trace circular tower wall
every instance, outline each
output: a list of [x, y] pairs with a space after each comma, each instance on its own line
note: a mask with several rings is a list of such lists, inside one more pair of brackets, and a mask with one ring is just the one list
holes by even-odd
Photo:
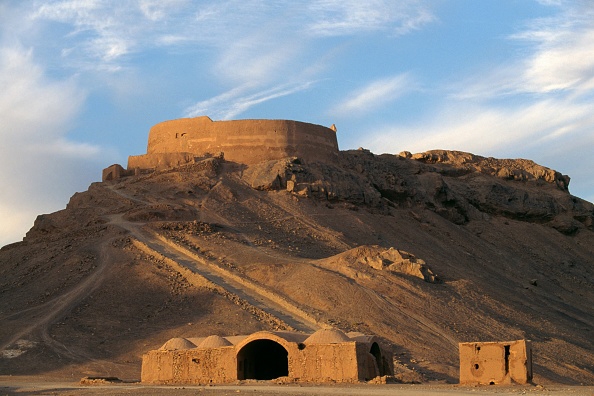
[[307, 161], [335, 162], [338, 154], [338, 146], [336, 134], [332, 129], [323, 126], [291, 120], [250, 120], [212, 121], [208, 116], [193, 118], [186, 118], [162, 122], [152, 127], [149, 133], [147, 154], [178, 153], [190, 153], [198, 155], [209, 153], [214, 154], [223, 151], [226, 160], [247, 164], [252, 164], [268, 160], [272, 160], [295, 156]]

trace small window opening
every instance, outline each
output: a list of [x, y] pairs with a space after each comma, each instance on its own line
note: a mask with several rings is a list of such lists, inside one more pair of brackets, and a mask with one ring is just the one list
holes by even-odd
[[489, 385], [493, 385], [496, 383], [494, 381], [490, 381], [489, 384]]
[[301, 350], [305, 349], [306, 345], [303, 343], [299, 343], [298, 345], [298, 349]]
[[477, 370], [479, 369], [479, 364], [474, 364], [474, 369]]

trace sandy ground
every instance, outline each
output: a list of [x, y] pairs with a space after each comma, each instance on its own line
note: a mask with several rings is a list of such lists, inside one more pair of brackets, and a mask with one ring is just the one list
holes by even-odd
[[391, 384], [385, 385], [294, 385], [280, 385], [258, 380], [248, 384], [205, 386], [167, 386], [141, 385], [137, 383], [110, 383], [98, 385], [82, 385], [78, 382], [60, 381], [37, 377], [0, 376], [0, 396], [7, 395], [163, 395], [173, 394], [178, 395], [234, 395], [238, 394], [280, 396], [331, 395], [394, 395], [409, 396], [432, 395], [473, 395], [482, 394], [515, 395], [529, 394], [540, 395], [594, 395], [594, 386], [539, 385], [509, 386], [482, 386], [472, 387], [443, 384], [433, 385], [429, 384], [415, 385]]

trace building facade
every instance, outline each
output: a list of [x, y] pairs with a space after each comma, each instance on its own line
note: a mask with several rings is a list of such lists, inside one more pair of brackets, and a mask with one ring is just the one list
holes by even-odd
[[142, 382], [157, 384], [193, 384], [226, 383], [247, 379], [268, 380], [284, 377], [297, 382], [356, 382], [369, 380], [379, 376], [393, 375], [392, 359], [380, 345], [376, 337], [357, 333], [346, 333], [333, 329], [324, 329], [311, 334], [260, 331], [250, 335], [225, 337], [211, 336], [204, 338], [175, 338], [170, 340], [157, 350], [151, 351], [144, 355], [142, 365]]

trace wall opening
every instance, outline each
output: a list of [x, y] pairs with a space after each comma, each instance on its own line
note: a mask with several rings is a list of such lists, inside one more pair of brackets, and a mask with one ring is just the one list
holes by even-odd
[[530, 381], [532, 380], [533, 373], [532, 362], [532, 350], [529, 346], [527, 349], [528, 354], [527, 355], [528, 363], [528, 367], [527, 380]]
[[504, 345], [504, 355], [505, 369], [505, 373], [506, 375], [509, 374], [509, 363], [510, 349], [510, 345]]
[[288, 376], [288, 352], [284, 347], [275, 341], [264, 339], [259, 339], [251, 342], [245, 345], [237, 354], [237, 367], [238, 373], [237, 378], [240, 380], [246, 379], [269, 380], [284, 376]]
[[381, 376], [386, 375], [383, 365], [383, 361], [381, 353], [381, 350], [379, 346], [376, 342], [373, 342], [371, 347], [370, 352], [374, 357], [377, 364], [378, 372], [379, 370], [378, 375]]

